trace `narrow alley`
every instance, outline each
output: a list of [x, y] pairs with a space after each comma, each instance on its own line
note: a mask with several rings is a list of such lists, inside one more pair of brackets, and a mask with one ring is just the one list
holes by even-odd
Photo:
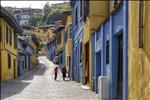
[[0, 11], [0, 82], [1, 100], [150, 100], [150, 21], [150, 0], [74, 0], [19, 0], [1, 0]]
[[54, 79], [54, 75], [53, 71], [54, 67], [54, 64], [47, 59], [47, 58], [43, 56], [38, 58], [39, 60], [39, 65], [33, 70], [27, 72], [21, 77], [17, 79], [6, 81], [2, 82], [1, 86], [1, 99], [10, 100], [97, 100], [98, 96], [98, 95], [90, 90], [85, 90], [87, 89], [81, 87], [83, 86], [79, 83], [72, 81], [63, 81], [62, 77], [59, 73], [58, 78], [55, 82]]

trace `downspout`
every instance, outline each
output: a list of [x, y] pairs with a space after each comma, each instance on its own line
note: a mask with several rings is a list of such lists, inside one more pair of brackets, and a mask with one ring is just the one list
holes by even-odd
[[143, 4], [142, 0], [140, 0], [139, 3], [139, 48], [143, 48], [143, 41], [142, 43], [143, 39], [141, 38], [143, 38], [142, 34], [143, 28]]

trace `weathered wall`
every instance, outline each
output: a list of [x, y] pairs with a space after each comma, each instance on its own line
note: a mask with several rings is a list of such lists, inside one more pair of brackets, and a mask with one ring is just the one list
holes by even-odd
[[144, 8], [145, 12], [143, 17], [145, 21], [144, 20], [143, 31], [143, 48], [139, 48], [138, 46], [139, 40], [139, 2], [137, 1], [129, 1], [129, 14], [128, 37], [129, 46], [128, 49], [128, 70], [128, 87], [129, 91], [128, 92], [128, 96], [129, 100], [150, 100], [150, 58], [149, 60], [150, 45], [148, 44], [150, 41], [150, 30], [148, 26], [150, 26], [150, 6], [149, 8], [150, 2], [148, 1], [144, 1]]
[[65, 60], [67, 72], [69, 72], [69, 66], [68, 57], [71, 57], [72, 44], [72, 40], [70, 39], [68, 39], [65, 47], [65, 51], [66, 51], [65, 55], [66, 59], [65, 57], [66, 60]]
[[[90, 72], [89, 79], [89, 83], [90, 81], [89, 85], [92, 89], [93, 88], [92, 85], [93, 87], [92, 83], [93, 85], [92, 80], [92, 55], [91, 53], [92, 49], [92, 44], [91, 42], [92, 32], [96, 30], [98, 27], [104, 20], [108, 15], [109, 13], [109, 1], [90, 1], [89, 4], [89, 17], [87, 17], [87, 19], [83, 26], [84, 28], [84, 38], [83, 36], [84, 41], [84, 45], [87, 43], [89, 42], [89, 74]], [[84, 60], [84, 62], [83, 66], [84, 64], [83, 70], [85, 70], [85, 66], [86, 64]], [[86, 57], [85, 52], [83, 56], [85, 60]], [[82, 51], [86, 51], [85, 48], [86, 50], [85, 46], [84, 46], [84, 50]], [[84, 72], [83, 74], [85, 74]]]
[[83, 25], [84, 37], [83, 36], [84, 41], [84, 45], [85, 44], [89, 41], [90, 35], [89, 23], [89, 19], [87, 17], [87, 20]]
[[108, 15], [109, 9], [109, 1], [100, 1], [96, 0], [98, 1], [94, 0], [95, 1], [90, 0], [89, 3], [89, 16], [94, 15], [103, 16]]
[[62, 47], [63, 49], [63, 45], [64, 33], [64, 29], [60, 31], [61, 32], [56, 34], [61, 34], [61, 43], [57, 44], [58, 39], [57, 41], [56, 39], [56, 48], [57, 50], [55, 51], [59, 51]]
[[32, 40], [32, 45], [31, 43], [32, 47], [33, 51], [32, 50], [31, 61], [31, 68], [32, 70], [35, 66], [36, 68], [36, 46], [34, 42]]
[[90, 1], [89, 4], [89, 16], [86, 21], [85, 23], [84, 21], [84, 44], [88, 42], [91, 36], [92, 30], [95, 31], [98, 27], [104, 20], [108, 15], [109, 13], [109, 2], [107, 1]]
[[17, 61], [17, 57], [14, 55], [9, 53], [11, 56], [11, 67], [9, 70], [8, 65], [8, 56], [7, 58], [8, 52], [5, 50], [1, 52], [1, 54], [3, 58], [1, 59], [2, 61], [1, 60], [2, 65], [1, 68], [2, 66], [1, 73], [2, 77], [0, 78], [3, 80], [7, 80], [15, 78], [14, 77], [14, 70], [15, 70], [15, 76], [17, 76], [17, 62], [15, 62], [16, 64], [15, 69], [14, 68], [14, 59]]
[[65, 28], [66, 31], [72, 22], [72, 17], [73, 16], [69, 15], [67, 17]]
[[0, 35], [0, 40], [1, 38], [0, 43], [0, 51], [2, 48], [2, 34], [3, 36], [2, 31], [2, 19], [0, 17], [0, 28], [1, 28], [0, 32], [1, 30]]
[[[1, 58], [2, 56], [1, 63], [1, 79], [4, 80], [13, 79], [14, 77], [14, 73], [15, 71], [15, 76], [17, 76], [17, 53], [17, 49], [14, 49], [14, 32], [12, 28], [7, 24], [5, 20], [1, 19], [2, 31], [2, 45]], [[5, 34], [6, 30], [6, 24], [11, 28], [12, 32], [11, 35], [12, 33], [12, 45], [6, 43], [6, 38], [5, 40], [6, 36], [6, 32]], [[11, 58], [11, 68], [8, 68], [8, 53], [10, 54]], [[15, 64], [16, 66], [14, 66], [14, 62]], [[14, 61], [15, 59], [15, 63]], [[9, 40], [10, 42], [10, 39]]]
[[[71, 23], [72, 23], [72, 19], [71, 15], [68, 15], [67, 18], [65, 28], [65, 34], [67, 34], [67, 41], [65, 45], [65, 63], [67, 71], [68, 73], [69, 71], [69, 63], [68, 59], [70, 58], [67, 58], [71, 56], [72, 44], [71, 46], [72, 42], [72, 39], [70, 38], [68, 38], [68, 34], [71, 34], [69, 33], [70, 31], [69, 29], [68, 29]], [[68, 32], [68, 31], [69, 31], [69, 32]]]
[[143, 9], [144, 9], [143, 16], [144, 17], [143, 22], [144, 25], [143, 30], [143, 38], [144, 42], [143, 40], [144, 43], [143, 44], [145, 52], [150, 62], [150, 45], [149, 47], [150, 39], [150, 1], [145, 1], [144, 4], [145, 5]]
[[43, 29], [41, 29], [37, 27], [31, 31], [33, 32], [31, 33], [37, 34], [35, 35], [44, 41], [46, 41], [47, 37], [46, 38], [46, 34]]

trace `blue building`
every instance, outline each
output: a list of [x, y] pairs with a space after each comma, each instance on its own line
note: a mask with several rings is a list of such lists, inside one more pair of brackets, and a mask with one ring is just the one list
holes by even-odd
[[52, 61], [56, 60], [55, 59], [55, 35], [47, 44], [48, 54], [48, 58]]
[[65, 61], [65, 57], [64, 44], [64, 25], [59, 25], [52, 31], [54, 32], [56, 36], [56, 41], [55, 39], [56, 45], [55, 46], [56, 50], [55, 48], [56, 52], [55, 53], [56, 57], [58, 57], [58, 63], [57, 61], [58, 64], [61, 68], [64, 67]]
[[82, 12], [84, 10], [80, 10], [82, 9], [82, 6], [79, 6], [82, 4], [81, 1], [77, 1], [71, 0], [72, 20], [73, 18], [72, 22], [73, 38], [72, 43], [73, 41], [73, 62], [74, 60], [73, 65], [73, 67], [74, 77], [77, 82], [82, 82], [82, 65], [83, 67], [82, 60], [82, 55], [83, 39], [83, 19], [82, 15], [83, 17]]
[[19, 37], [18, 35], [18, 41], [17, 45], [18, 53], [18, 76], [24, 75], [23, 74], [26, 69], [25, 62], [25, 53], [24, 40], [20, 38]]
[[123, 100], [127, 100], [128, 96], [128, 67], [127, 62], [128, 58], [127, 57], [128, 33], [128, 27], [127, 29], [128, 23], [128, 9], [128, 5], [127, 1], [125, 1], [119, 5], [111, 14], [99, 27], [96, 32], [92, 34], [92, 48], [93, 46], [92, 53], [92, 66], [94, 66], [93, 69], [92, 78], [94, 83], [93, 85], [95, 88], [96, 93], [98, 90], [98, 76], [106, 76], [108, 77], [109, 85], [109, 95], [110, 100], [117, 99]]

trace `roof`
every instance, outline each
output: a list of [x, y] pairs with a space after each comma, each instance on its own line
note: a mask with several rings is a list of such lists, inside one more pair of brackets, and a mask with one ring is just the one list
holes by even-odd
[[51, 25], [40, 26], [37, 28], [45, 28], [54, 27], [56, 25], [52, 24], [49, 24]]
[[23, 31], [21, 27], [17, 21], [14, 16], [9, 13], [1, 6], [0, 7], [0, 17], [2, 17], [10, 26], [14, 28], [15, 32], [17, 32], [17, 34], [22, 34]]
[[71, 11], [64, 11], [63, 14], [63, 22], [61, 22], [65, 25], [66, 24], [67, 16], [71, 15]]
[[57, 33], [56, 34], [62, 30], [62, 28], [63, 30], [65, 26], [64, 25], [60, 25], [56, 27], [53, 31], [53, 33]]
[[23, 29], [26, 29], [31, 30], [35, 28], [31, 26], [30, 26], [22, 26]]

